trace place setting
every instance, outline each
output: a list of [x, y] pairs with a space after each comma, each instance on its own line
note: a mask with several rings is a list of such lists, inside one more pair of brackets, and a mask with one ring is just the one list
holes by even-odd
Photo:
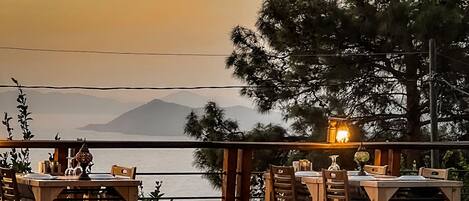
[[54, 176], [49, 174], [41, 173], [28, 173], [24, 175], [22, 175], [22, 177], [27, 179], [42, 180], [53, 180], [58, 178], [58, 176]]
[[[355, 162], [357, 166], [354, 170], [345, 170], [341, 168], [337, 161], [340, 156], [335, 154], [329, 156], [331, 164], [326, 168], [321, 168], [321, 171], [313, 170], [313, 165], [310, 160], [304, 159], [292, 162], [292, 166], [278, 166], [270, 165], [270, 174], [265, 174], [266, 182], [266, 191], [269, 195], [268, 200], [272, 200], [271, 194], [275, 200], [277, 187], [291, 182], [287, 178], [294, 179], [297, 184], [294, 191], [301, 191], [303, 195], [305, 190], [309, 193], [310, 199], [301, 199], [317, 201], [323, 200], [327, 196], [337, 197], [354, 196], [365, 196], [372, 200], [388, 201], [396, 193], [399, 188], [403, 189], [416, 188], [421, 189], [436, 188], [440, 190], [435, 191], [438, 196], [444, 196], [450, 200], [457, 200], [458, 190], [462, 186], [461, 182], [448, 180], [448, 169], [437, 169], [422, 167], [418, 170], [418, 174], [394, 176], [387, 165], [369, 165], [370, 155], [361, 141], [358, 148], [351, 159]], [[398, 193], [394, 197], [414, 196], [400, 193]], [[337, 190], [344, 193], [331, 193], [330, 188]], [[279, 189], [279, 192], [288, 191], [292, 189]], [[379, 195], [387, 195], [384, 197], [376, 197]], [[346, 138], [348, 136], [342, 135]]]
[[[103, 197], [117, 199], [134, 200], [136, 193], [130, 194], [126, 192], [137, 192], [137, 188], [141, 181], [135, 180], [136, 168], [132, 167], [129, 168], [116, 165], [112, 165], [110, 173], [91, 173], [91, 168], [93, 165], [93, 156], [90, 152], [86, 143], [83, 143], [78, 152], [73, 157], [70, 150], [68, 154], [67, 169], [61, 172], [60, 164], [51, 158], [47, 161], [40, 161], [37, 173], [17, 174], [13, 174], [17, 183], [23, 194], [29, 194], [34, 193], [35, 200], [40, 200], [48, 201], [57, 198], [74, 198], [78, 197], [89, 198]], [[2, 169], [0, 171], [7, 171]], [[14, 170], [7, 170], [11, 172]]]

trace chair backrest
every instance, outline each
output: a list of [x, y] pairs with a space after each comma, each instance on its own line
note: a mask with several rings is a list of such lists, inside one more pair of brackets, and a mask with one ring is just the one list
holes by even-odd
[[116, 165], [113, 165], [111, 169], [111, 174], [114, 176], [123, 177], [127, 177], [131, 179], [135, 179], [136, 175], [136, 167], [124, 167]]
[[334, 171], [328, 170], [324, 170], [323, 168], [322, 173], [323, 182], [324, 196], [324, 201], [333, 200], [341, 200], [348, 201], [350, 200], [349, 196], [348, 179], [347, 171], [345, 170]]
[[270, 168], [271, 187], [272, 191], [272, 197], [274, 201], [296, 201], [295, 181], [294, 168], [291, 166], [279, 166], [271, 165]]
[[0, 184], [1, 188], [0, 195], [2, 199], [1, 200], [15, 201], [19, 201], [20, 199], [20, 195], [18, 190], [18, 186], [16, 178], [16, 173], [13, 169], [5, 168], [0, 168]]
[[381, 166], [371, 165], [365, 165], [364, 167], [364, 171], [370, 174], [381, 175], [386, 175], [387, 173], [388, 165]]
[[419, 170], [419, 175], [424, 177], [426, 178], [437, 179], [446, 180], [448, 179], [449, 171], [448, 169], [439, 169], [427, 168], [421, 167]]

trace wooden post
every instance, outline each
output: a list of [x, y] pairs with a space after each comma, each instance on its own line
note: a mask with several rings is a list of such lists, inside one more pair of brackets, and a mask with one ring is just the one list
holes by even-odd
[[238, 190], [239, 189], [237, 197], [239, 197], [239, 201], [249, 201], [250, 199], [251, 174], [252, 168], [252, 163], [253, 151], [250, 149], [246, 149], [242, 150], [239, 150], [238, 155], [238, 167], [240, 167], [240, 171], [239, 178], [237, 185]]
[[375, 149], [374, 164], [380, 166], [387, 165], [388, 161], [388, 150]]
[[[436, 60], [437, 56], [436, 51], [436, 45], [434, 39], [430, 39], [429, 44], [429, 98], [430, 120], [430, 142], [439, 141], [438, 128], [438, 121], [437, 90], [435, 85], [436, 79], [435, 80], [436, 72]], [[431, 149], [431, 168], [438, 168], [440, 164], [439, 159], [439, 150]]]
[[272, 187], [272, 183], [271, 183], [272, 181], [270, 177], [270, 172], [268, 172], [263, 174], [264, 176], [265, 192], [265, 201], [272, 201], [271, 199]]
[[396, 176], [400, 176], [400, 168], [401, 154], [401, 150], [390, 149], [389, 151], [388, 149], [388, 168], [390, 172], [390, 175]]
[[243, 155], [243, 151], [242, 149], [238, 149], [237, 152], [237, 165], [236, 174], [237, 172], [236, 181], [236, 198], [238, 199], [240, 197], [242, 189], [241, 188], [242, 185], [241, 184], [242, 180], [241, 182], [242, 164], [243, 164], [242, 162], [243, 158], [242, 153]]
[[60, 171], [62, 173], [64, 173], [66, 168], [67, 168], [67, 161], [68, 149], [66, 148], [60, 147], [62, 148], [55, 148], [54, 153], [54, 161], [58, 161], [61, 166]]
[[224, 148], [223, 170], [224, 175], [223, 176], [222, 191], [223, 201], [235, 201], [236, 185], [236, 178], [237, 156], [237, 149], [230, 149], [226, 148], [225, 150]]
[[390, 150], [384, 149], [386, 150], [375, 149], [375, 152], [374, 165], [380, 165], [378, 166], [388, 165], [388, 175], [399, 176], [400, 174], [400, 168], [401, 150], [397, 150], [389, 149]]

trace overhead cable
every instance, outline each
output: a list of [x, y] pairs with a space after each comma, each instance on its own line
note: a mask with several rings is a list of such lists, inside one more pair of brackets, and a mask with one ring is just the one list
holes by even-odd
[[0, 46], [0, 49], [7, 50], [30, 51], [47, 52], [51, 52], [74, 53], [97, 54], [103, 54], [126, 55], [135, 55], [158, 56], [189, 56], [212, 57], [223, 57], [230, 56], [227, 54], [219, 54], [197, 53], [172, 53], [150, 52], [134, 52], [110, 51], [88, 50], [83, 50], [61, 49], [57, 49], [35, 48], [18, 47], [4, 46]]
[[[126, 87], [121, 86], [115, 87], [103, 87], [81, 86], [57, 86], [35, 85], [22, 85], [21, 88], [32, 89], [44, 89], [67, 90], [71, 89], [86, 90], [104, 90], [102, 91], [111, 90], [190, 90], [213, 89], [231, 89], [254, 88], [277, 88], [310, 87], [306, 85], [260, 85], [256, 86], [242, 85], [236, 85], [214, 86], [187, 86], [165, 87], [132, 87], [124, 86]], [[17, 85], [0, 85], [0, 88], [17, 88]], [[325, 84], [321, 86], [326, 86]]]
[[[159, 52], [142, 52], [120, 51], [112, 51], [90, 50], [64, 49], [37, 48], [22, 47], [8, 46], [0, 46], [0, 49], [6, 50], [23, 51], [51, 52], [70, 53], [98, 54], [126, 55], [133, 55], [156, 56], [176, 56], [199, 57], [226, 57], [231, 55], [229, 54], [207, 53], [181, 53]], [[286, 57], [284, 56], [295, 57], [335, 57], [358, 56], [378, 56], [397, 55], [420, 54], [427, 54], [427, 52], [414, 51], [416, 52], [390, 52], [368, 53], [341, 53], [319, 54], [305, 54], [269, 55], [271, 56]]]

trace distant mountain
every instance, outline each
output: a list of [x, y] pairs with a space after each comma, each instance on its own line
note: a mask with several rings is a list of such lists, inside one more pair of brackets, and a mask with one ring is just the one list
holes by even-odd
[[[129, 134], [140, 134], [149, 135], [168, 136], [183, 135], [183, 129], [186, 121], [186, 117], [192, 110], [199, 114], [202, 114], [202, 108], [193, 108], [173, 103], [166, 102], [158, 99], [155, 99], [150, 102], [127, 112], [123, 114], [111, 121], [105, 124], [90, 124], [83, 127], [80, 129], [87, 130], [91, 130], [105, 132], [117, 132]], [[261, 114], [254, 110], [243, 106], [225, 107], [225, 116], [238, 121], [242, 130], [246, 130], [252, 128], [257, 122], [265, 123], [284, 124], [281, 115], [278, 113], [272, 113], [267, 115]]]
[[208, 101], [212, 101], [217, 103], [219, 105], [225, 107], [240, 105], [248, 107], [252, 107], [250, 100], [239, 97], [235, 97], [231, 96], [230, 97], [222, 96], [209, 96], [211, 97], [201, 95], [188, 91], [181, 91], [179, 92], [173, 93], [159, 99], [164, 101], [178, 104], [194, 108], [200, 108], [206, 105]]
[[117, 132], [131, 134], [135, 134], [160, 135], [164, 136], [179, 135], [183, 132], [184, 118], [191, 110], [191, 108], [184, 106], [155, 99], [152, 101], [125, 113], [105, 124], [90, 124], [82, 128], [84, 130], [89, 130], [109, 132]]
[[[124, 112], [141, 105], [141, 103], [124, 103], [113, 99], [96, 97], [77, 93], [60, 93], [56, 92], [44, 93], [27, 89], [26, 93], [30, 111], [33, 113], [50, 114], [121, 114]], [[16, 112], [16, 105], [17, 91], [8, 91], [4, 92], [0, 92], [0, 112]]]

